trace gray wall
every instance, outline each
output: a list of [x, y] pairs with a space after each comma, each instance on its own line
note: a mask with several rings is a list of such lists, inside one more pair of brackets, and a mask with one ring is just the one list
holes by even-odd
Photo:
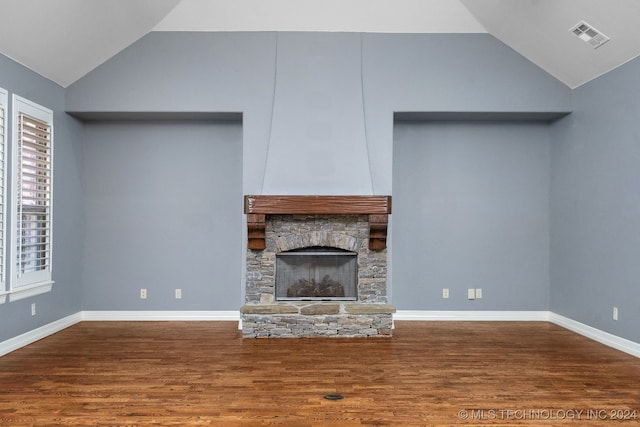
[[[82, 154], [83, 146], [79, 137], [80, 123], [65, 114], [65, 93], [64, 89], [5, 57], [0, 55], [0, 86], [7, 90], [10, 98], [13, 93], [39, 104], [52, 110], [54, 115], [54, 168], [53, 232], [54, 246], [52, 274], [55, 283], [51, 292], [28, 298], [0, 305], [0, 342], [78, 312], [81, 308], [81, 266], [83, 261], [82, 244], [84, 229], [82, 209], [82, 179], [83, 171]], [[31, 303], [36, 303], [37, 312], [36, 316], [31, 316]]]
[[[393, 111], [493, 112], [571, 112], [571, 90], [488, 34], [431, 34], [409, 35], [341, 33], [155, 33], [146, 36], [71, 86], [67, 92], [67, 110], [78, 112], [157, 111], [243, 111], [243, 193], [248, 194], [271, 194], [282, 191], [282, 171], [317, 158], [332, 164], [342, 155], [344, 142], [341, 126], [348, 123], [366, 123], [366, 146], [349, 147], [353, 158], [366, 148], [369, 165], [364, 167], [361, 159], [354, 160], [355, 166], [339, 173], [340, 181], [312, 179], [315, 168], [304, 168], [296, 179], [305, 185], [295, 190], [329, 194], [344, 194], [346, 185], [350, 191], [371, 191], [366, 181], [371, 181], [374, 194], [392, 194]], [[311, 98], [296, 92], [305, 86], [325, 93], [323, 101], [333, 101], [321, 114], [327, 117], [338, 117], [341, 122], [335, 125], [337, 131], [320, 142], [301, 137], [300, 123], [309, 124], [309, 117], [322, 118]], [[345, 92], [360, 92], [364, 111], [352, 107], [340, 112], [344, 103], [355, 104], [354, 98], [345, 98]], [[293, 124], [287, 133], [281, 128], [281, 119]], [[353, 76], [357, 71], [363, 76], [361, 84]], [[282, 88], [283, 76], [292, 81]], [[372, 177], [361, 178], [368, 168]], [[345, 89], [345, 83], [362, 87]], [[358, 185], [344, 184], [352, 180]], [[316, 67], [324, 72], [315, 74]]]
[[[550, 129], [547, 123], [491, 121], [397, 122], [394, 133], [393, 220], [393, 301], [399, 308], [416, 310], [547, 310], [549, 289], [549, 227], [548, 222]], [[483, 288], [483, 299], [467, 300], [467, 288]], [[450, 299], [442, 299], [442, 288], [450, 288]]]
[[[87, 122], [84, 129], [85, 153], [85, 213], [86, 231], [84, 244], [83, 295], [83, 310], [237, 310], [239, 305], [242, 246], [241, 186], [242, 168], [242, 138], [241, 123], [193, 121], [136, 121], [118, 122]], [[139, 296], [140, 288], [146, 288], [149, 296], [143, 301]], [[175, 288], [182, 289], [182, 299], [174, 299]]]
[[[640, 130], [638, 126], [640, 114], [640, 60], [636, 59], [619, 68], [575, 90], [575, 112], [555, 125], [554, 140], [552, 144], [551, 219], [551, 310], [555, 312], [597, 328], [634, 341], [640, 342], [640, 199]], [[612, 308], [619, 307], [619, 321], [612, 320]]]
[[72, 85], [67, 90], [67, 111], [84, 113], [93, 112], [243, 112], [243, 193], [248, 194], [259, 194], [263, 184], [271, 122], [271, 114], [273, 103], [276, 51], [276, 33], [160, 33], [155, 32], [147, 35]]
[[[143, 123], [89, 122], [82, 125], [58, 112], [65, 108], [70, 112], [114, 118], [120, 113], [141, 112], [150, 117], [164, 113], [195, 113], [242, 112], [242, 132], [235, 126], [211, 129], [177, 123], [167, 126], [169, 135], [184, 129], [189, 135], [211, 135], [217, 147], [233, 140], [232, 159], [242, 150], [240, 162], [220, 165], [225, 173], [223, 183], [212, 170], [206, 190], [238, 198], [234, 219], [242, 230], [241, 194], [268, 194], [282, 189], [283, 171], [292, 165], [308, 164], [320, 145], [300, 138], [301, 132], [289, 132], [276, 120], [305, 123], [318, 114], [312, 105], [305, 104], [296, 89], [310, 85], [323, 92], [327, 117], [340, 117], [337, 126], [359, 121], [367, 138], [350, 148], [356, 167], [341, 171], [341, 180], [359, 182], [347, 191], [392, 194], [393, 186], [393, 113], [398, 111], [467, 114], [542, 114], [572, 111], [571, 90], [488, 34], [432, 34], [410, 35], [334, 33], [150, 33], [72, 85], [66, 91], [3, 58], [0, 64], [0, 85], [55, 110], [56, 122], [56, 204], [55, 218], [57, 230], [54, 293], [39, 298], [54, 298], [34, 321], [27, 313], [30, 300], [0, 306], [2, 320], [17, 320], [1, 338], [9, 337], [36, 326], [41, 319], [50, 321], [81, 309], [185, 309], [237, 309], [240, 303], [241, 271], [234, 266], [214, 287], [197, 279], [217, 275], [208, 266], [193, 272], [183, 268], [186, 259], [174, 259], [179, 253], [166, 254], [161, 250], [162, 236], [150, 234], [123, 235], [122, 208], [136, 208], [140, 196], [120, 178], [135, 175], [131, 147], [121, 142], [145, 128], [155, 133], [160, 127]], [[346, 189], [339, 181], [314, 179], [314, 168], [300, 168], [302, 186], [295, 191], [343, 195]], [[156, 134], [161, 149], [152, 173], [178, 168], [188, 172], [190, 160], [175, 153], [173, 143]], [[169, 202], [172, 218], [155, 216], [153, 225], [165, 226], [172, 239], [182, 239], [172, 228], [197, 215]], [[393, 289], [398, 309], [429, 308], [428, 303], [417, 305], [405, 297], [416, 284], [394, 279]], [[321, 142], [328, 161], [339, 166], [342, 153], [341, 130]], [[127, 241], [129, 255], [147, 249], [155, 256], [126, 266], [122, 252]], [[222, 243], [244, 245], [231, 230], [209, 251], [216, 252]], [[172, 297], [172, 290], [183, 275], [187, 278], [180, 286], [186, 293], [181, 306]], [[361, 101], [351, 98], [351, 108], [340, 114], [344, 92], [360, 93]], [[400, 236], [412, 231], [392, 216], [392, 232]], [[155, 262], [160, 260], [180, 270], [161, 275]], [[485, 280], [513, 279], [499, 267]], [[143, 303], [135, 297], [143, 282], [149, 290], [149, 299]], [[548, 286], [544, 280], [532, 306], [539, 307]], [[113, 209], [109, 216], [96, 213], [99, 207]], [[110, 192], [114, 204], [109, 208], [103, 198]], [[399, 274], [415, 278], [416, 272], [401, 269]], [[308, 74], [290, 66], [298, 63], [308, 68]], [[317, 46], [329, 46], [319, 58]], [[218, 227], [199, 216], [205, 227]], [[152, 241], [146, 246], [139, 242], [146, 236]], [[184, 196], [197, 193], [185, 187]], [[178, 191], [168, 180], [167, 190]], [[201, 300], [213, 297], [211, 305]], [[240, 185], [234, 180], [242, 173]], [[80, 308], [80, 288], [84, 305]], [[122, 166], [121, 176], [114, 168]]]
[[[151, 33], [71, 86], [67, 92], [67, 110], [82, 114], [123, 112], [206, 112], [239, 111], [243, 113], [242, 194], [298, 193], [302, 194], [391, 194], [393, 178], [393, 114], [398, 111], [443, 113], [464, 116], [489, 113], [497, 116], [515, 114], [551, 114], [571, 111], [571, 90], [491, 36], [484, 34], [439, 34], [405, 35], [337, 33]], [[510, 285], [519, 289], [531, 286], [516, 307], [546, 309], [548, 289], [548, 266], [540, 257], [540, 245], [549, 234], [543, 234], [533, 246], [520, 252], [535, 257], [521, 262], [528, 265], [527, 272], [539, 265], [541, 271], [529, 278], [516, 277], [516, 265], [507, 272], [498, 266], [480, 282], [489, 293], [486, 299], [469, 308], [515, 308], [505, 303], [507, 295], [494, 296]], [[404, 264], [392, 281], [393, 302], [400, 309], [433, 307], [427, 300], [419, 304], [410, 296], [415, 285], [411, 278], [419, 275], [420, 265]], [[393, 216], [392, 232], [401, 237], [415, 231]], [[86, 286], [85, 301], [98, 300], [97, 292], [107, 292], [104, 286]], [[540, 212], [537, 208], [522, 221], [528, 228]], [[496, 250], [495, 257], [517, 244], [519, 237]], [[504, 218], [515, 209], [502, 200]], [[513, 140], [514, 131], [509, 131], [503, 140]], [[394, 243], [390, 251], [394, 260], [399, 258], [392, 253], [399, 245]], [[536, 163], [535, 174], [544, 173]], [[243, 287], [239, 276], [236, 286]], [[539, 146], [549, 147], [544, 140]]]
[[263, 185], [261, 191], [270, 194], [374, 194], [372, 176], [369, 167], [369, 159], [364, 118], [361, 51], [362, 37], [357, 34], [339, 34], [332, 37], [320, 37], [314, 33], [282, 34], [277, 37], [277, 70], [274, 91], [273, 117]]
[[[129, 150], [117, 138], [150, 126], [143, 124], [104, 123], [84, 125], [64, 115], [63, 111], [88, 112], [243, 112], [241, 182], [225, 195], [269, 192], [282, 169], [313, 154], [313, 146], [280, 132], [269, 156], [278, 67], [306, 50], [283, 48], [297, 41], [329, 43], [339, 51], [335, 58], [360, 51], [360, 61], [349, 60], [349, 74], [360, 64], [363, 78], [361, 91], [368, 160], [374, 194], [393, 194], [395, 211], [392, 217], [393, 297], [399, 309], [544, 309], [549, 285], [543, 275], [550, 270], [550, 310], [640, 343], [640, 311], [638, 247], [640, 240], [640, 214], [637, 117], [640, 113], [640, 61], [635, 60], [582, 87], [572, 91], [487, 34], [427, 34], [423, 35], [255, 33], [151, 33], [65, 90], [0, 55], [0, 86], [54, 110], [56, 131], [54, 225], [55, 229], [54, 286], [52, 293], [0, 305], [0, 341], [81, 310], [81, 289], [87, 309], [183, 309], [166, 293], [176, 285], [176, 277], [161, 277], [153, 260], [140, 272], [139, 265], [110, 271], [98, 258], [116, 261], [126, 239], [140, 245], [136, 235], [109, 236], [109, 231], [123, 233], [117, 223], [121, 210], [103, 218], [94, 213], [109, 185], [120, 208], [136, 206], [128, 187], [113, 188], [119, 177], [107, 166], [123, 163], [132, 174]], [[572, 115], [551, 125], [440, 123], [397, 125], [394, 142], [393, 111], [451, 113], [536, 113], [567, 112], [575, 109]], [[237, 307], [240, 301], [238, 288], [211, 291], [210, 284], [184, 283], [186, 309], [224, 309]], [[196, 126], [187, 131], [217, 141], [211, 146], [238, 149], [238, 127]], [[545, 235], [543, 185], [550, 137], [550, 269], [543, 260]], [[430, 253], [444, 264], [428, 266], [438, 275], [425, 281], [422, 264], [402, 262], [400, 257], [414, 247], [421, 258]], [[290, 121], [301, 120], [313, 111], [289, 108], [286, 92], [281, 92], [277, 101]], [[191, 214], [172, 204], [175, 220], [153, 218], [170, 231]], [[157, 288], [147, 283], [150, 294], [145, 306], [135, 299], [140, 282], [151, 278], [163, 284]], [[485, 299], [473, 302], [459, 300], [461, 289], [483, 286]], [[160, 138], [160, 164], [175, 154], [170, 142]], [[337, 75], [346, 63], [327, 61], [322, 68]], [[287, 75], [293, 85], [315, 80], [292, 72]], [[445, 281], [452, 290], [451, 301], [438, 298]], [[333, 182], [316, 189], [325, 193], [342, 193]], [[181, 270], [190, 280], [212, 272]], [[217, 302], [206, 305], [188, 298], [213, 296]], [[223, 184], [211, 186], [216, 192], [238, 173], [236, 169], [225, 176]], [[432, 219], [436, 224], [418, 224], [417, 211]], [[620, 321], [611, 320], [612, 306], [620, 307]], [[226, 278], [240, 288], [239, 271]], [[38, 303], [38, 316], [30, 317], [30, 302]], [[425, 183], [412, 192], [404, 181]], [[320, 81], [318, 88], [332, 88], [331, 81]], [[170, 134], [185, 124], [168, 125]], [[477, 214], [466, 219], [462, 207]], [[444, 190], [431, 184], [447, 180]], [[420, 297], [408, 298], [416, 286]], [[298, 149], [279, 151], [278, 144]], [[90, 233], [85, 237], [85, 211]], [[98, 171], [107, 182], [97, 182]], [[528, 240], [536, 229], [541, 234]], [[165, 255], [153, 248], [157, 258]]]

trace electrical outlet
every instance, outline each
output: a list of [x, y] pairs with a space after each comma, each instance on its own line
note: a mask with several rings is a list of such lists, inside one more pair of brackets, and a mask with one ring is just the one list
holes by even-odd
[[444, 299], [448, 299], [449, 297], [449, 289], [447, 288], [443, 288], [442, 291], [442, 298]]
[[141, 288], [140, 291], [140, 299], [146, 299], [147, 297], [147, 289], [145, 288]]
[[468, 289], [468, 298], [469, 300], [473, 300], [476, 299], [476, 290], [474, 289]]
[[178, 288], [176, 289], [175, 290], [175, 299], [181, 299], [182, 297], [182, 290]]
[[476, 288], [475, 291], [475, 298], [477, 299], [481, 299], [483, 297], [482, 290], [481, 288]]
[[617, 321], [618, 319], [619, 312], [617, 307], [613, 307], [613, 320]]
[[32, 303], [31, 306], [31, 315], [34, 316], [36, 315], [36, 303]]

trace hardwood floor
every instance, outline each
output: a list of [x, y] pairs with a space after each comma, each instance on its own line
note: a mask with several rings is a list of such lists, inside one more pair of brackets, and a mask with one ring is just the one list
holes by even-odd
[[[0, 424], [13, 426], [194, 425], [236, 426], [372, 426], [537, 425], [606, 426], [640, 424], [640, 360], [545, 322], [397, 322], [393, 339], [242, 339], [234, 322], [84, 322], [0, 358]], [[343, 394], [343, 400], [331, 401], [324, 398], [326, 394]]]

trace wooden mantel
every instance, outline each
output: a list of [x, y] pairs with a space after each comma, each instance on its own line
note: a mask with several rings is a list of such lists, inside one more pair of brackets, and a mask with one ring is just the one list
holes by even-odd
[[297, 214], [304, 215], [369, 215], [369, 250], [381, 250], [386, 248], [386, 241], [388, 216], [391, 212], [391, 196], [303, 196], [281, 195], [246, 195], [244, 202], [244, 212], [247, 216], [248, 238], [248, 248], [254, 250], [263, 250], [266, 246], [265, 239], [266, 215], [293, 215]]

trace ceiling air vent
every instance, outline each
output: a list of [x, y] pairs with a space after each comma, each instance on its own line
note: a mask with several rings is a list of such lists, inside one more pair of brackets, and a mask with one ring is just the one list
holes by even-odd
[[583, 20], [569, 30], [581, 39], [589, 44], [595, 49], [601, 46], [611, 39], [585, 22]]

